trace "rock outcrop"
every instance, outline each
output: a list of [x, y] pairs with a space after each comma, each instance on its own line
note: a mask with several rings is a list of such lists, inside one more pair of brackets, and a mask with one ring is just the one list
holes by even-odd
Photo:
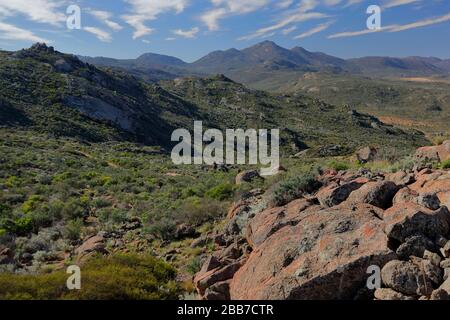
[[450, 140], [446, 140], [448, 141], [444, 141], [441, 145], [437, 146], [432, 146], [419, 148], [416, 153], [416, 158], [418, 158], [422, 160], [431, 161], [444, 161], [450, 158]]
[[[203, 299], [238, 299], [242, 300], [263, 299], [354, 299], [365, 298], [381, 300], [440, 300], [449, 299], [450, 251], [450, 174], [449, 170], [426, 169], [419, 171], [400, 171], [394, 174], [374, 173], [364, 169], [357, 171], [326, 171], [316, 179], [324, 186], [315, 194], [297, 199], [282, 207], [270, 207], [268, 196], [259, 190], [253, 191], [233, 206], [216, 252], [206, 260], [202, 270], [194, 279], [198, 292]], [[379, 288], [367, 287], [368, 280], [374, 267], [380, 269]], [[438, 153], [440, 157], [445, 154], [442, 150], [445, 143]]]

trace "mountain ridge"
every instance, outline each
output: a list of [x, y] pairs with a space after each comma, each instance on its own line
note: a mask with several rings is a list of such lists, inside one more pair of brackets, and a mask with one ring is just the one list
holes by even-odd
[[321, 52], [312, 52], [298, 46], [291, 49], [284, 48], [271, 41], [263, 41], [252, 46], [241, 50], [234, 48], [214, 51], [209, 53], [197, 60], [189, 63], [175, 57], [150, 53], [144, 54], [137, 58], [124, 60], [99, 57], [95, 58], [87, 57], [81, 57], [82, 60], [100, 66], [121, 67], [129, 70], [137, 67], [165, 71], [169, 73], [167, 77], [175, 78], [181, 75], [194, 75], [223, 73], [231, 77], [236, 70], [255, 68], [265, 70], [310, 71], [326, 71], [384, 77], [389, 76], [433, 75], [446, 74], [450, 73], [450, 59], [442, 59], [434, 57], [420, 57], [416, 56], [406, 57], [371, 56], [347, 59], [337, 57]]

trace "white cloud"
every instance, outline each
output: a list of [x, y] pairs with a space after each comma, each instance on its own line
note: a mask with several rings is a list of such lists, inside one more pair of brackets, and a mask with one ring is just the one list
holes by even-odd
[[35, 42], [40, 42], [51, 43], [51, 41], [42, 38], [37, 36], [32, 32], [28, 30], [22, 29], [13, 25], [1, 22], [0, 23], [0, 39], [11, 40], [15, 40]]
[[111, 34], [101, 29], [94, 27], [85, 27], [82, 29], [96, 36], [97, 38], [98, 39], [103, 42], [111, 42], [112, 39]]
[[335, 21], [331, 21], [326, 23], [321, 24], [316, 27], [309, 30], [293, 38], [296, 39], [296, 40], [305, 38], [311, 36], [315, 34], [323, 31], [329, 28], [334, 22]]
[[169, 41], [173, 41], [177, 39], [173, 37], [169, 37], [164, 40]]
[[201, 15], [200, 20], [207, 26], [210, 31], [215, 31], [220, 28], [219, 21], [225, 18], [230, 16], [247, 14], [258, 10], [264, 7], [272, 1], [270, 0], [212, 0], [211, 1], [215, 8], [207, 11]]
[[420, 2], [423, 0], [387, 0], [383, 6], [384, 9], [391, 8], [406, 5], [414, 3]]
[[345, 32], [333, 34], [329, 36], [328, 35], [328, 39], [340, 38], [345, 37], [350, 37], [368, 34], [373, 33], [380, 32], [383, 30], [379, 30], [363, 29], [365, 30], [355, 31]]
[[382, 27], [380, 30], [371, 30], [367, 29], [358, 31], [346, 32], [334, 34], [327, 37], [330, 39], [346, 37], [350, 37], [368, 34], [373, 33], [386, 31], [387, 32], [399, 32], [417, 28], [428, 26], [445, 22], [450, 21], [450, 13], [443, 16], [421, 20], [409, 24], [401, 25], [390, 25]]
[[185, 38], [195, 38], [197, 34], [200, 30], [198, 27], [195, 27], [189, 30], [184, 30], [180, 29], [174, 30], [173, 31], [174, 34]]
[[0, 14], [7, 16], [12, 16], [21, 15], [25, 16], [30, 20], [36, 22], [57, 25], [66, 20], [65, 13], [60, 7], [65, 3], [60, 0], [32, 0], [34, 1], [26, 0], [0, 0]]
[[305, 13], [299, 12], [285, 17], [281, 20], [275, 24], [267, 27], [262, 28], [249, 35], [240, 38], [237, 40], [251, 40], [257, 38], [263, 37], [278, 30], [286, 27], [294, 23], [298, 23], [308, 21], [308, 20], [319, 19], [328, 17], [328, 15], [316, 12], [309, 12]]
[[294, 0], [280, 0], [276, 5], [278, 8], [285, 9], [291, 6], [294, 2]]
[[97, 10], [88, 10], [89, 15], [90, 14], [103, 23], [113, 30], [115, 31], [119, 31], [123, 29], [121, 25], [116, 22], [111, 20], [113, 16], [113, 14], [109, 12], [105, 11]]
[[125, 20], [125, 22], [132, 26], [135, 30], [133, 36], [133, 40], [152, 33], [155, 29], [150, 28], [145, 25], [146, 22], [157, 19], [160, 14], [171, 12], [180, 13], [184, 11], [188, 4], [188, 0], [124, 0], [131, 5], [132, 13], [121, 17]]
[[294, 26], [287, 28], [283, 30], [282, 29], [282, 34], [285, 35], [287, 35], [291, 33], [297, 29], [297, 26]]
[[396, 26], [391, 26], [391, 28], [387, 31], [392, 32], [398, 32], [427, 26], [441, 23], [445, 22], [450, 21], [450, 14], [445, 15], [440, 17], [427, 19], [404, 25]]

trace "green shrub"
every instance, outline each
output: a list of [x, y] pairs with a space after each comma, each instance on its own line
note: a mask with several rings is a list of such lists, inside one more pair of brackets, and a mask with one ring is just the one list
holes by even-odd
[[22, 211], [26, 214], [27, 214], [38, 208], [39, 204], [43, 201], [42, 197], [41, 197], [37, 195], [32, 195], [28, 200], [23, 203], [22, 207]]
[[81, 200], [77, 199], [71, 199], [66, 203], [65, 204], [62, 213], [63, 217], [67, 220], [69, 221], [74, 219], [81, 218], [85, 215], [87, 214], [88, 208], [86, 208], [85, 204], [83, 204]]
[[32, 218], [28, 217], [22, 217], [15, 220], [11, 219], [9, 219], [3, 220], [0, 224], [0, 228], [19, 236], [25, 236], [32, 232], [33, 228]]
[[338, 171], [342, 171], [349, 170], [351, 166], [347, 163], [338, 161], [333, 161], [330, 163], [330, 167], [335, 170]]
[[444, 169], [450, 169], [450, 159], [448, 159], [444, 161], [441, 163], [441, 168]]
[[150, 226], [145, 229], [146, 232], [156, 237], [165, 241], [172, 240], [174, 236], [174, 233], [176, 229], [176, 222], [172, 219], [166, 218], [162, 218], [162, 219], [154, 223]]
[[221, 201], [228, 199], [229, 199], [233, 196], [234, 192], [234, 190], [233, 185], [232, 185], [228, 183], [223, 183], [207, 191], [205, 195], [210, 198]]
[[81, 231], [84, 225], [83, 221], [81, 218], [77, 218], [79, 219], [72, 220], [67, 223], [64, 230], [64, 235], [67, 239], [74, 240], [78, 240], [80, 237]]
[[199, 272], [202, 266], [200, 257], [196, 256], [198, 257], [194, 257], [190, 262], [187, 267], [187, 271], [192, 275], [194, 275]]
[[311, 173], [293, 177], [289, 179], [278, 184], [273, 191], [272, 196], [272, 204], [276, 206], [282, 206], [294, 200], [299, 198], [304, 195], [312, 193], [318, 189], [321, 185], [315, 178], [315, 174]]
[[227, 205], [219, 201], [211, 199], [194, 197], [188, 199], [182, 204], [178, 210], [176, 217], [180, 222], [195, 226], [199, 226], [207, 222], [213, 221], [224, 216]]
[[66, 286], [66, 282], [69, 276], [63, 271], [56, 272], [48, 274], [28, 275], [0, 274], [0, 300], [59, 300], [154, 300], [177, 299], [180, 293], [180, 289], [175, 280], [176, 273], [172, 267], [158, 259], [148, 256], [129, 254], [117, 254], [107, 258], [96, 258], [88, 262], [81, 270], [82, 282], [81, 290], [69, 291]]
[[114, 224], [118, 224], [123, 223], [127, 221], [127, 212], [123, 210], [116, 208], [105, 208], [100, 210], [99, 210], [97, 214], [98, 217], [100, 222], [105, 223], [106, 223], [110, 222]]

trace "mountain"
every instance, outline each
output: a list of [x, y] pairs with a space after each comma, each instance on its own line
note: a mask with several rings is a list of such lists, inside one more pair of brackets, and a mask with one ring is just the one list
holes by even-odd
[[406, 131], [384, 124], [374, 117], [356, 112], [347, 106], [333, 106], [316, 99], [297, 94], [291, 95], [281, 95], [252, 90], [223, 76], [218, 76], [203, 78], [191, 77], [162, 82], [158, 84], [148, 84], [120, 71], [108, 69], [99, 69], [83, 62], [73, 55], [64, 54], [42, 44], [38, 44], [29, 49], [16, 52], [2, 52], [0, 62], [0, 93], [3, 109], [0, 115], [0, 125], [24, 127], [59, 136], [70, 136], [90, 141], [130, 140], [165, 147], [171, 146], [171, 133], [177, 128], [192, 128], [194, 120], [202, 120], [205, 126], [222, 129], [235, 128], [281, 128], [283, 152], [293, 154], [305, 148], [315, 149], [320, 156], [328, 146], [333, 146], [334, 154], [347, 154], [361, 146], [372, 144], [405, 148], [424, 144], [426, 140], [422, 134], [412, 131]]
[[291, 50], [285, 49], [270, 41], [265, 41], [240, 51], [236, 49], [232, 49], [224, 51], [217, 51], [212, 53], [189, 65], [189, 70], [195, 70], [204, 72], [215, 73], [221, 72], [226, 74], [238, 70], [253, 68], [258, 68], [268, 70], [278, 70], [282, 69], [303, 71], [331, 65], [334, 67], [344, 65], [346, 61], [319, 53], [312, 53], [298, 47]]
[[440, 60], [436, 58], [406, 57], [408, 58], [375, 57], [363, 57], [365, 58], [352, 59], [348, 60], [351, 66], [355, 67], [354, 73], [360, 73], [366, 75], [386, 77], [387, 76], [403, 76], [422, 75], [420, 76], [442, 74], [446, 71], [439, 67]]
[[98, 58], [80, 57], [84, 61], [102, 67], [110, 67], [125, 71], [148, 82], [157, 82], [161, 80], [170, 80], [185, 76], [202, 76], [218, 74], [223, 74], [235, 81], [257, 88], [272, 90], [290, 85], [302, 75], [311, 72], [341, 75], [356, 75], [374, 78], [420, 77], [435, 75], [447, 76], [450, 72], [450, 61], [432, 57], [409, 57], [403, 58], [381, 57], [365, 57], [346, 60], [320, 52], [312, 52], [300, 47], [289, 49], [284, 48], [271, 41], [264, 41], [248, 48], [240, 50], [234, 48], [222, 51], [214, 51], [192, 63], [188, 63], [173, 57], [149, 53], [143, 55], [136, 59], [120, 60], [105, 58]]
[[173, 79], [187, 72], [182, 69], [188, 64], [180, 59], [169, 56], [151, 53], [146, 53], [135, 59], [115, 59], [103, 57], [91, 57], [79, 56], [80, 60], [99, 67], [109, 67], [126, 71], [129, 73], [141, 78], [148, 82], [155, 82], [161, 80]]

